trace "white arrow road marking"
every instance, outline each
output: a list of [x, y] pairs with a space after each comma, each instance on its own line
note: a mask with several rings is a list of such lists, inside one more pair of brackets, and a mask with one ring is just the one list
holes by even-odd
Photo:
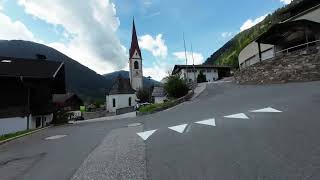
[[216, 126], [215, 119], [213, 118], [211, 119], [209, 119], [201, 121], [196, 122], [194, 123], [200, 124], [212, 126]]
[[183, 124], [181, 125], [169, 127], [168, 128], [174, 131], [181, 133], [183, 133], [185, 129], [187, 126], [187, 124]]
[[267, 108], [260, 109], [251, 111], [249, 112], [283, 112], [281, 111], [280, 111], [271, 107], [267, 107]]
[[51, 136], [44, 139], [46, 140], [53, 140], [62, 138], [68, 136], [66, 135], [54, 135], [56, 136]]
[[141, 137], [144, 141], [148, 139], [153, 133], [157, 131], [157, 128], [156, 130], [152, 130], [139, 133], [136, 134]]
[[242, 113], [238, 113], [238, 114], [229, 115], [227, 116], [223, 116], [226, 118], [230, 118], [245, 119], [249, 119], [249, 118], [246, 114]]

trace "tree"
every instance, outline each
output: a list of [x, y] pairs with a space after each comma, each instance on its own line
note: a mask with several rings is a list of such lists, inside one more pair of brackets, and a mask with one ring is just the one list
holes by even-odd
[[140, 103], [150, 102], [151, 98], [151, 93], [152, 93], [150, 88], [141, 88], [143, 89], [139, 89], [137, 92], [137, 97], [140, 101]]
[[198, 83], [207, 82], [206, 77], [201, 70], [199, 74], [198, 73], [197, 81]]
[[165, 91], [168, 93], [169, 97], [178, 98], [179, 98], [187, 94], [189, 90], [189, 89], [186, 83], [183, 79], [181, 79], [179, 75], [169, 75], [166, 79], [167, 81], [164, 86]]
[[69, 119], [69, 117], [72, 115], [64, 110], [59, 110], [55, 112], [54, 115], [52, 123], [55, 125], [65, 124], [68, 123]]

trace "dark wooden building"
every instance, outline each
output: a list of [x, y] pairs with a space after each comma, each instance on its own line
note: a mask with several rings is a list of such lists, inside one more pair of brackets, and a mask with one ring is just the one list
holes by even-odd
[[[48, 121], [52, 120], [52, 114], [55, 108], [52, 102], [52, 94], [65, 93], [65, 75], [64, 64], [61, 62], [56, 62], [44, 60], [21, 59], [4, 57], [0, 57], [0, 81], [1, 85], [0, 90], [0, 134], [3, 134], [7, 132], [21, 130], [43, 126], [48, 123]], [[18, 128], [11, 124], [17, 124]]]
[[62, 109], [66, 111], [78, 111], [80, 110], [80, 106], [83, 106], [84, 104], [84, 103], [76, 94], [72, 93], [69, 93], [65, 94], [54, 94], [53, 97], [53, 102], [56, 106], [57, 108]]

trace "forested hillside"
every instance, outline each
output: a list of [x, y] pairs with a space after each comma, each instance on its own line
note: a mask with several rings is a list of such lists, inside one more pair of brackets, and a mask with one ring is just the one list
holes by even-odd
[[205, 62], [204, 64], [229, 65], [234, 68], [238, 68], [238, 56], [242, 49], [246, 47], [250, 43], [275, 24], [285, 20], [319, 3], [319, 0], [293, 0], [292, 3], [277, 10], [271, 14], [270, 14], [260, 23], [247, 30], [241, 32], [234, 37], [218, 50], [211, 55]]

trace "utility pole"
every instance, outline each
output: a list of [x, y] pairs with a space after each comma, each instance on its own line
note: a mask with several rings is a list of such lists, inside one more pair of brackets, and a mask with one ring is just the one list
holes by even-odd
[[191, 45], [191, 49], [193, 62], [193, 68], [194, 78], [195, 83], [196, 81], [196, 75], [194, 62], [193, 49], [192, 42]]
[[186, 46], [184, 32], [183, 34], [184, 48], [185, 52], [186, 64], [186, 80], [188, 83], [188, 62], [187, 57]]

